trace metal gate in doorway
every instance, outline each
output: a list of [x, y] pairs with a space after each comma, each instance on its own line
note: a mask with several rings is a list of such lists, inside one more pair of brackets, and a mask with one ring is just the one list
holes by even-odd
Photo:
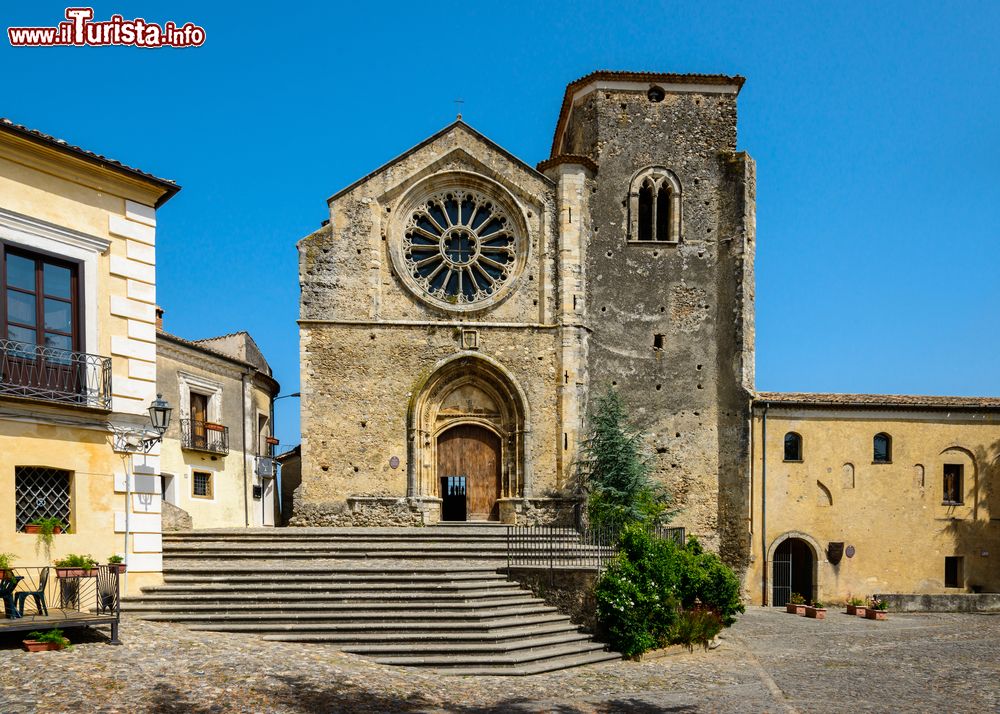
[[792, 552], [776, 552], [772, 561], [773, 568], [772, 583], [772, 606], [783, 607], [788, 603], [792, 590]]

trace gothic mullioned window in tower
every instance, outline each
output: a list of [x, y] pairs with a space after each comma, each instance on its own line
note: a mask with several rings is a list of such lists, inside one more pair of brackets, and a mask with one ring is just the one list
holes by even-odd
[[650, 167], [640, 171], [633, 177], [629, 190], [629, 227], [628, 240], [632, 242], [645, 243], [676, 243], [680, 241], [681, 223], [681, 186], [675, 174], [664, 167]]
[[396, 218], [403, 222], [396, 230], [398, 241], [394, 240], [393, 258], [397, 272], [409, 289], [426, 302], [451, 311], [466, 311], [483, 309], [499, 301], [509, 290], [525, 262], [526, 242], [526, 227], [516, 203], [505, 191], [479, 177], [455, 174], [437, 178], [410, 192], [402, 202]]

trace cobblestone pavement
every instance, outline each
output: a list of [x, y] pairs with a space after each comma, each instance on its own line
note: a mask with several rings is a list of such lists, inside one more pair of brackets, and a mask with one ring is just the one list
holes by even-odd
[[964, 711], [991, 712], [1000, 710], [1000, 616], [944, 614], [893, 615], [885, 622], [862, 621], [831, 610], [826, 621], [817, 621], [757, 608], [749, 611], [725, 636], [722, 646], [714, 651], [685, 653], [642, 662], [623, 662], [529, 677], [449, 677], [427, 671], [381, 666], [328, 647], [263, 641], [244, 635], [192, 632], [178, 626], [125, 619], [122, 626], [123, 647], [108, 646], [98, 637], [80, 638], [72, 651], [29, 654], [18, 649], [19, 636], [0, 636], [0, 712], [7, 714], [84, 711], [189, 713], [240, 712], [453, 712], [463, 714], [486, 712], [773, 712]]

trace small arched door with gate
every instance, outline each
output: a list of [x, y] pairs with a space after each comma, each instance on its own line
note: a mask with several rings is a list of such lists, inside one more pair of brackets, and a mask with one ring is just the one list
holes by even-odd
[[811, 545], [803, 539], [790, 537], [778, 544], [773, 556], [772, 605], [782, 607], [788, 603], [792, 593], [802, 595], [806, 601], [812, 602], [815, 596], [815, 580], [816, 560]]
[[501, 440], [495, 433], [483, 426], [472, 424], [462, 424], [449, 428], [437, 437], [437, 472], [439, 483], [439, 494], [442, 499], [442, 520], [498, 520], [499, 514], [498, 500], [501, 493]]

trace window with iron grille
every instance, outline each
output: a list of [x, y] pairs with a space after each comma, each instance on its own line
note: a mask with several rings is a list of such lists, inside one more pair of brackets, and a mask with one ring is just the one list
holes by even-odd
[[16, 466], [15, 471], [16, 531], [25, 531], [25, 526], [41, 518], [59, 518], [65, 527], [69, 526], [71, 513], [70, 494], [70, 471], [44, 467], [24, 466]]
[[193, 496], [201, 498], [212, 498], [212, 474], [208, 472], [203, 472], [195, 471], [192, 475], [192, 492]]

